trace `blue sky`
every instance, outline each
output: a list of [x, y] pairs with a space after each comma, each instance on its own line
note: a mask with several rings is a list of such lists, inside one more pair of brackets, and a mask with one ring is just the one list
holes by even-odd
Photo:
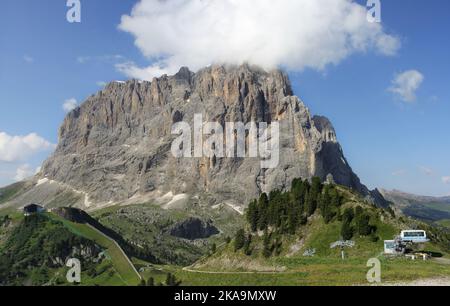
[[[401, 47], [394, 56], [386, 56], [370, 51], [351, 54], [334, 65], [328, 65], [323, 69], [289, 69], [295, 93], [303, 99], [313, 113], [325, 115], [332, 120], [345, 153], [354, 170], [370, 188], [379, 187], [429, 195], [450, 195], [450, 165], [448, 157], [450, 149], [450, 95], [448, 90], [450, 81], [450, 39], [448, 33], [450, 26], [450, 2], [446, 0], [381, 0], [383, 25], [385, 30], [399, 39]], [[66, 19], [67, 6], [64, 0], [4, 0], [2, 4], [2, 16], [0, 23], [0, 132], [11, 136], [25, 136], [33, 133], [53, 144], [57, 143], [57, 131], [65, 115], [62, 104], [67, 100], [73, 98], [80, 102], [100, 89], [103, 82], [128, 79], [126, 75], [117, 69], [116, 64], [133, 62], [137, 66], [152, 65], [152, 60], [144, 56], [143, 48], [136, 47], [134, 35], [118, 29], [122, 15], [129, 14], [137, 1], [131, 0], [82, 0], [82, 23], [70, 24]], [[0, 186], [13, 182], [19, 168], [31, 172], [51, 153], [51, 145], [44, 146], [19, 158], [0, 158]], [[416, 100], [407, 102], [389, 90], [395, 77], [406, 71], [418, 71], [424, 79], [415, 89]], [[4, 154], [8, 148], [2, 148], [0, 154]]]

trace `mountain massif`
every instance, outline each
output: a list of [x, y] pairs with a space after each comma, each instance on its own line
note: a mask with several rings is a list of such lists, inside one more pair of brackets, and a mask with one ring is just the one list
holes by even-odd
[[[211, 66], [194, 73], [187, 68], [181, 68], [177, 74], [154, 79], [150, 82], [142, 81], [112, 82], [67, 115], [59, 131], [59, 143], [53, 155], [44, 163], [41, 171], [23, 194], [15, 198], [10, 205], [21, 205], [29, 201], [39, 202], [51, 206], [59, 206], [58, 197], [63, 199], [71, 205], [86, 209], [94, 209], [115, 204], [153, 202], [168, 208], [194, 202], [203, 205], [225, 205], [240, 211], [252, 199], [276, 189], [285, 190], [290, 187], [293, 179], [319, 177], [323, 180], [332, 177], [337, 184], [347, 186], [376, 202], [383, 204], [383, 197], [377, 192], [370, 192], [353, 172], [345, 158], [333, 127], [327, 117], [313, 116], [303, 102], [294, 95], [288, 76], [279, 70], [267, 72], [255, 66], [243, 65], [239, 66]], [[202, 114], [204, 122], [219, 122], [224, 126], [226, 122], [280, 123], [280, 161], [278, 167], [271, 169], [262, 169], [259, 158], [175, 158], [171, 152], [171, 145], [176, 136], [170, 133], [173, 123], [182, 121], [192, 124], [195, 114]]]

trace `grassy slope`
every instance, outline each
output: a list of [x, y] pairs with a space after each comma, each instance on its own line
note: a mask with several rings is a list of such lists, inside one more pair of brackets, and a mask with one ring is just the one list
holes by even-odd
[[[215, 254], [197, 263], [189, 271], [172, 267], [168, 268], [178, 276], [187, 285], [338, 285], [367, 284], [366, 273], [370, 269], [366, 266], [368, 259], [375, 257], [380, 259], [382, 263], [382, 281], [387, 282], [410, 281], [423, 278], [450, 276], [450, 265], [431, 261], [410, 261], [403, 259], [388, 259], [383, 256], [383, 240], [392, 239], [406, 225], [397, 219], [392, 218], [386, 213], [365, 204], [355, 195], [348, 194], [350, 200], [343, 208], [362, 204], [373, 216], [377, 215], [382, 218], [373, 218], [373, 222], [377, 227], [378, 242], [372, 242], [369, 237], [354, 237], [356, 244], [354, 248], [346, 250], [347, 259], [341, 260], [340, 249], [330, 249], [329, 244], [340, 239], [341, 221], [335, 221], [329, 224], [325, 224], [321, 217], [315, 216], [309, 222], [308, 226], [301, 230], [296, 236], [283, 238], [283, 250], [280, 256], [267, 259], [262, 256], [260, 251], [261, 237], [254, 238], [254, 250], [251, 256], [246, 256], [240, 251], [235, 254], [232, 243], [223, 247]], [[449, 255], [434, 243], [426, 243], [421, 250], [440, 253], [445, 256]], [[303, 251], [310, 248], [316, 248], [316, 257], [302, 257]], [[295, 244], [299, 244], [298, 250], [295, 254], [291, 254], [291, 246]], [[258, 271], [271, 271], [274, 273], [248, 273]]]
[[13, 198], [16, 194], [22, 190], [25, 185], [25, 183], [23, 182], [20, 182], [13, 184], [3, 188], [0, 188], [0, 204], [2, 204]]
[[[233, 236], [236, 230], [243, 225], [242, 218], [233, 211], [226, 209], [203, 209], [193, 205], [178, 209], [165, 210], [158, 206], [147, 203], [135, 205], [112, 207], [97, 211], [92, 215], [96, 218], [105, 226], [112, 229], [118, 233], [128, 241], [136, 245], [149, 247], [154, 255], [161, 261], [169, 264], [188, 265], [194, 262], [206, 253], [212, 243], [220, 244], [223, 240], [224, 236]], [[194, 242], [188, 241], [174, 237], [169, 234], [169, 229], [177, 222], [184, 220], [192, 216], [199, 217], [205, 220], [213, 219], [214, 225], [222, 230], [221, 234], [213, 236], [208, 239], [202, 239]], [[229, 222], [229, 220], [237, 220], [234, 222]]]
[[[288, 268], [287, 272], [269, 274], [259, 273], [244, 274], [240, 273], [215, 274], [203, 273], [194, 273], [175, 268], [173, 271], [178, 278], [182, 280], [184, 285], [231, 286], [241, 286], [245, 285], [258, 286], [269, 286], [273, 285], [290, 286], [317, 285], [362, 285], [367, 284], [366, 277], [369, 268], [366, 267], [366, 261], [358, 259], [351, 259], [343, 261], [337, 259], [319, 258], [312, 258], [306, 259], [298, 257], [294, 258], [286, 258], [280, 259], [279, 263], [285, 264]], [[397, 260], [388, 260], [382, 258], [382, 282], [411, 281], [425, 278], [444, 277], [450, 276], [450, 266], [433, 262]]]
[[[450, 266], [431, 261], [410, 261], [403, 259], [388, 259], [381, 255], [382, 242], [372, 243], [366, 238], [356, 238], [356, 248], [345, 251], [348, 259], [342, 260], [338, 249], [329, 249], [329, 243], [335, 241], [337, 237], [335, 230], [338, 228], [338, 224], [322, 225], [317, 226], [302, 249], [316, 247], [317, 255], [311, 258], [302, 257], [302, 251], [291, 257], [284, 255], [267, 259], [257, 254], [249, 258], [240, 252], [235, 253], [232, 244], [226, 246], [216, 254], [206, 260], [206, 262], [195, 267], [200, 273], [195, 273], [180, 269], [173, 269], [178, 278], [182, 279], [184, 285], [216, 285], [220, 286], [235, 285], [281, 285], [285, 286], [296, 285], [344, 285], [367, 284], [366, 275], [368, 269], [366, 265], [369, 258], [376, 257], [380, 259], [382, 264], [382, 282], [412, 281], [418, 279], [436, 277], [450, 277]], [[248, 274], [246, 269], [231, 267], [238, 262], [243, 263], [249, 267], [256, 268], [262, 268], [281, 272], [269, 273], [254, 273]], [[388, 226], [384, 230], [387, 236], [393, 229]], [[427, 245], [425, 250], [432, 250], [437, 248], [433, 245]], [[216, 274], [217, 271], [221, 270], [222, 274]]]
[[[82, 285], [125, 285], [125, 284], [118, 275], [109, 259], [104, 259], [101, 264], [89, 264], [89, 267], [83, 266], [82, 277]], [[44, 267], [39, 267], [29, 268], [23, 271], [26, 275], [24, 279], [25, 284], [40, 284], [65, 285], [72, 285], [66, 282], [66, 274], [69, 268], [65, 267], [57, 268], [51, 268], [42, 266]], [[0, 253], [3, 247], [6, 247], [5, 243], [7, 242], [16, 228], [22, 224], [24, 217], [22, 213], [17, 213], [10, 215], [12, 222], [7, 228], [0, 228], [0, 236], [4, 237], [0, 241]], [[41, 224], [39, 230], [44, 232], [55, 227], [61, 230], [64, 226], [60, 221], [52, 224], [47, 223], [44, 228], [44, 223]], [[27, 238], [28, 245], [32, 245], [35, 238]], [[54, 218], [49, 218], [50, 220], [59, 221]], [[37, 235], [38, 231], [33, 233]], [[91, 274], [93, 270], [95, 274]]]
[[[364, 284], [367, 271], [366, 262], [370, 257], [379, 257], [382, 263], [382, 281], [405, 281], [431, 277], [450, 276], [450, 266], [430, 261], [426, 262], [420, 261], [413, 262], [402, 259], [387, 259], [380, 255], [383, 248], [382, 240], [391, 238], [398, 233], [402, 225], [398, 220], [386, 216], [386, 220], [376, 222], [379, 241], [374, 243], [367, 237], [355, 237], [356, 247], [346, 251], [348, 258], [342, 262], [339, 250], [332, 250], [328, 247], [330, 243], [339, 239], [340, 222], [336, 221], [330, 224], [324, 224], [321, 217], [313, 218], [306, 230], [300, 232], [295, 236], [285, 238], [283, 252], [279, 257], [263, 258], [257, 249], [251, 257], [246, 256], [240, 252], [235, 253], [232, 244], [221, 246], [217, 253], [198, 263], [195, 267], [200, 273], [188, 271], [179, 266], [167, 265], [160, 266], [152, 265], [140, 260], [132, 259], [137, 268], [145, 268], [142, 274], [144, 278], [153, 277], [157, 283], [164, 281], [167, 272], [172, 272], [183, 281], [183, 285], [341, 285]], [[119, 251], [110, 246], [111, 242], [85, 226], [69, 222], [64, 220], [64, 224], [73, 232], [92, 240], [105, 247], [113, 260], [114, 270], [119, 273], [100, 273], [97, 277], [93, 278], [83, 273], [83, 285], [115, 285], [134, 284], [138, 283], [130, 269], [125, 269], [128, 263], [116, 259]], [[306, 258], [301, 255], [306, 248], [316, 248], [316, 256], [312, 258]], [[353, 206], [359, 203], [360, 199], [348, 191], [350, 200], [344, 207]], [[170, 211], [175, 221], [184, 218], [188, 215], [183, 211]], [[302, 240], [300, 250], [291, 256], [289, 247], [295, 244]], [[425, 250], [443, 252], [440, 248], [433, 244], [427, 244]], [[108, 271], [108, 261], [96, 269], [101, 272]], [[104, 213], [116, 213], [119, 208], [112, 208], [95, 215], [100, 216]], [[265, 273], [247, 273], [258, 270], [271, 271], [279, 271], [271, 274]], [[136, 234], [146, 234], [141, 227]], [[124, 222], [121, 226], [127, 227], [129, 222]], [[239, 219], [236, 223], [239, 225], [243, 223]], [[221, 236], [217, 243], [223, 241]], [[223, 217], [220, 223], [228, 218]], [[217, 275], [218, 270], [223, 273]], [[241, 266], [234, 264], [240, 262]]]
[[[89, 274], [85, 271], [82, 272], [82, 285], [85, 286], [95, 285], [112, 286], [137, 285], [140, 281], [120, 251], [111, 241], [86, 225], [70, 222], [52, 214], [46, 214], [53, 220], [61, 222], [73, 233], [93, 241], [102, 247], [105, 248], [108, 258], [95, 268], [96, 272], [95, 276]], [[0, 245], [7, 239], [9, 232], [11, 232], [15, 226], [19, 225], [24, 218], [22, 213], [15, 213], [9, 215], [12, 219], [14, 226], [7, 229], [0, 229]], [[65, 275], [68, 269], [64, 267], [60, 269], [52, 269], [49, 274], [53, 283], [66, 285]]]
[[118, 247], [114, 244], [112, 240], [94, 229], [84, 224], [79, 224], [71, 222], [52, 214], [48, 214], [52, 218], [61, 222], [71, 231], [76, 234], [86, 238], [93, 241], [105, 249], [111, 260], [115, 269], [119, 275], [122, 280], [124, 284], [131, 285], [135, 285], [139, 284], [140, 280], [131, 266]]
[[168, 224], [181, 220], [187, 216], [184, 212], [174, 211], [169, 213], [156, 206], [142, 204], [144, 205], [135, 205], [124, 207], [112, 207], [95, 212], [94, 216], [105, 226], [114, 230], [127, 240], [139, 246], [147, 246], [151, 249], [153, 254], [162, 262], [175, 262], [182, 264], [192, 262], [202, 255], [202, 251], [197, 246], [191, 245], [184, 241], [180, 241], [174, 237], [166, 234], [164, 230]]
[[428, 203], [425, 205], [433, 209], [441, 211], [450, 213], [450, 204], [446, 203]]
[[437, 222], [439, 225], [450, 228], [450, 219], [444, 219], [446, 220], [441, 220]]

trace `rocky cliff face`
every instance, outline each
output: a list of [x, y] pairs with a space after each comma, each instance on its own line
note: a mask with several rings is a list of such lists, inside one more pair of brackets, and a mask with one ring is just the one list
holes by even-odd
[[[194, 73], [183, 67], [175, 76], [163, 76], [150, 82], [131, 81], [110, 83], [101, 91], [90, 97], [80, 107], [69, 113], [59, 131], [59, 144], [53, 156], [43, 165], [40, 177], [68, 186], [86, 195], [85, 205], [90, 206], [127, 201], [139, 202], [142, 198], [151, 199], [157, 202], [165, 201], [168, 206], [192, 199], [211, 205], [223, 203], [232, 206], [242, 207], [262, 192], [268, 192], [276, 188], [283, 189], [289, 188], [293, 179], [298, 177], [307, 178], [318, 176], [324, 179], [331, 173], [335, 182], [355, 189], [368, 197], [371, 193], [363, 186], [346, 161], [332, 125], [325, 117], [312, 117], [307, 107], [293, 94], [288, 77], [280, 71], [267, 72], [255, 67], [244, 65], [239, 67], [231, 66], [213, 66]], [[226, 122], [280, 122], [280, 163], [276, 169], [261, 169], [260, 159], [250, 158], [174, 158], [171, 152], [171, 145], [176, 136], [170, 135], [173, 123], [181, 121], [192, 123], [194, 114], [202, 114], [205, 122], [219, 122], [224, 126]]]
[[170, 230], [170, 235], [180, 238], [191, 240], [202, 239], [208, 238], [214, 235], [219, 234], [219, 230], [212, 225], [212, 221], [208, 221], [206, 222], [197, 218], [190, 218], [174, 225]]

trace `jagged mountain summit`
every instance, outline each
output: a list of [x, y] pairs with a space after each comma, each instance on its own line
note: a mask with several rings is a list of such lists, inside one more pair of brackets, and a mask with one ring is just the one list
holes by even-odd
[[[353, 172], [345, 158], [331, 122], [325, 117], [313, 116], [303, 102], [294, 95], [287, 75], [278, 70], [267, 72], [260, 68], [248, 65], [236, 66], [217, 65], [205, 68], [195, 73], [184, 67], [174, 76], [163, 76], [148, 82], [142, 81], [112, 82], [67, 115], [59, 131], [59, 142], [55, 152], [43, 165], [36, 188], [52, 187], [53, 192], [60, 192], [60, 188], [70, 189], [82, 196], [76, 206], [93, 208], [111, 204], [150, 201], [161, 204], [166, 208], [175, 207], [189, 201], [212, 206], [222, 204], [232, 207], [239, 211], [252, 199], [262, 193], [277, 189], [288, 189], [293, 179], [298, 177], [307, 178], [318, 176], [324, 179], [331, 174], [336, 183], [347, 186], [374, 200], [381, 201], [379, 194], [370, 192]], [[280, 161], [278, 167], [271, 169], [262, 169], [259, 158], [175, 158], [171, 152], [171, 145], [176, 136], [171, 134], [171, 128], [174, 123], [181, 121], [192, 123], [195, 114], [202, 114], [206, 122], [219, 122], [223, 125], [227, 122], [280, 122]], [[52, 192], [40, 192], [42, 203], [50, 201]]]

